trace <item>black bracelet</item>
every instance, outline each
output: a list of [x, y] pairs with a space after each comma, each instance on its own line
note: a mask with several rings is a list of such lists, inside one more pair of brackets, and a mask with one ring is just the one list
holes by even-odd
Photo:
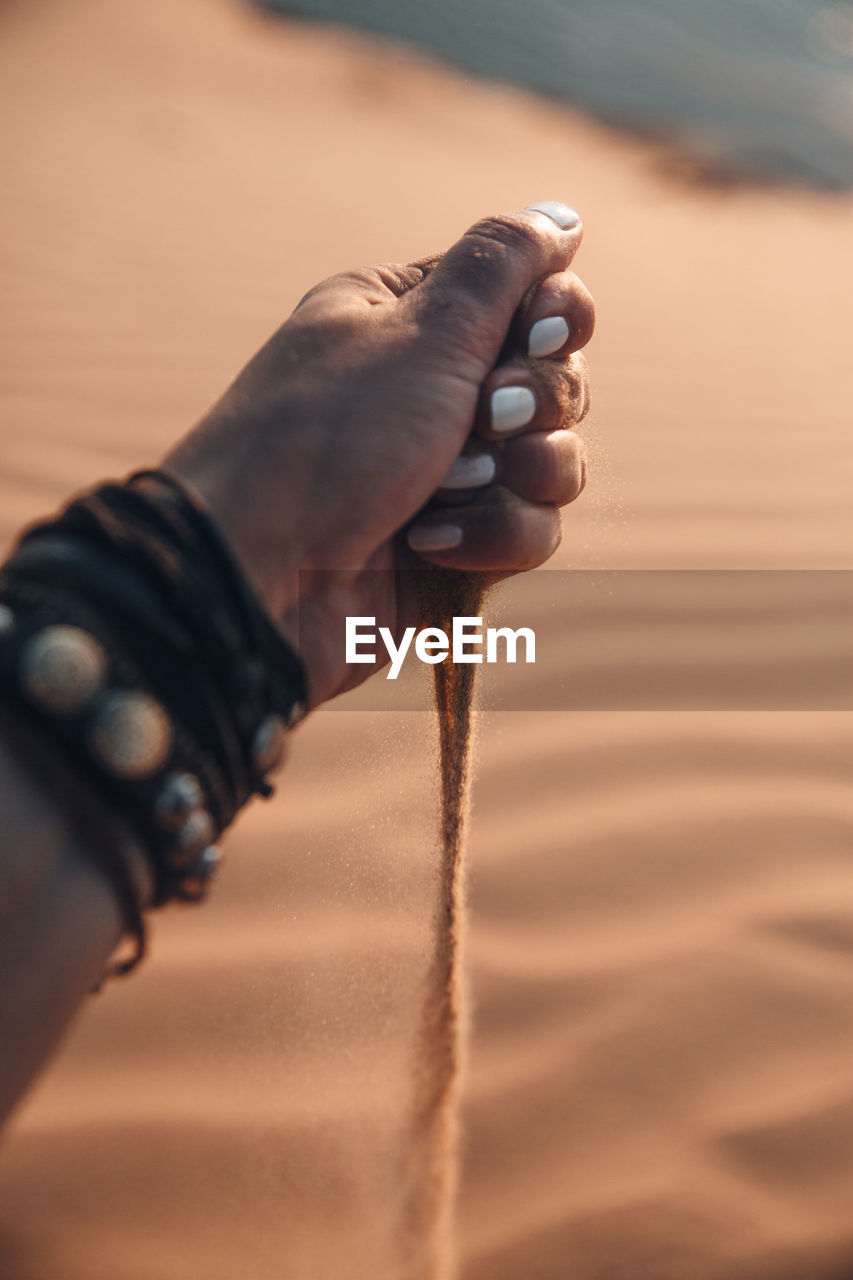
[[124, 483], [105, 484], [71, 502], [57, 517], [28, 529], [0, 571], [0, 689], [19, 718], [23, 716], [61, 747], [81, 779], [127, 823], [149, 857], [154, 886], [154, 904], [202, 898], [220, 859], [216, 841], [252, 795], [271, 796], [269, 776], [282, 760], [286, 732], [304, 714], [306, 691], [303, 667], [267, 614], [202, 501], [174, 475], [150, 470], [133, 473]]

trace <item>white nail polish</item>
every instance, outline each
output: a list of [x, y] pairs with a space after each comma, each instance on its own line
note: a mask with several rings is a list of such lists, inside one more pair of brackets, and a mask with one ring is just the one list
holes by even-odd
[[579, 214], [572, 208], [558, 201], [541, 201], [526, 207], [530, 211], [542, 213], [553, 221], [562, 229], [569, 229], [579, 224], [581, 220]]
[[462, 542], [462, 530], [459, 526], [450, 524], [423, 524], [412, 526], [407, 532], [407, 540], [410, 547], [414, 550], [420, 552], [431, 552], [451, 549], [457, 547]]
[[536, 407], [535, 396], [529, 388], [518, 386], [500, 387], [492, 393], [490, 406], [492, 431], [501, 434], [524, 426], [532, 420]]
[[531, 328], [529, 339], [529, 356], [537, 358], [542, 357], [555, 353], [565, 344], [569, 337], [569, 325], [563, 316], [553, 316], [539, 320]]
[[457, 459], [446, 474], [439, 487], [446, 489], [462, 489], [485, 486], [493, 480], [496, 472], [495, 459], [489, 453], [481, 453], [473, 456], [464, 455]]

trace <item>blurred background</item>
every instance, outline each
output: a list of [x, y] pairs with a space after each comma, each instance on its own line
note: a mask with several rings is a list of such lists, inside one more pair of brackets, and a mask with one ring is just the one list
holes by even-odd
[[427, 0], [263, 0], [271, 10], [349, 23], [435, 51], [461, 68], [524, 85], [576, 105], [617, 126], [673, 142], [706, 170], [746, 178], [794, 177], [830, 188], [849, 188], [853, 179], [853, 89], [850, 74], [853, 51], [853, 6], [845, 0], [828, 4], [813, 0], [714, 0], [709, 4], [673, 0], [533, 0]]
[[[574, 266], [597, 298], [588, 490], [568, 515], [556, 569], [853, 569], [849, 371], [853, 308], [850, 4], [554, 0], [289, 4], [279, 13], [230, 0], [8, 0], [0, 5], [0, 142], [5, 180], [0, 212], [0, 535], [4, 541], [75, 488], [156, 459], [201, 413], [315, 280], [358, 262], [412, 259], [446, 246], [480, 215], [558, 197], [582, 211], [587, 237]], [[853, 1273], [853, 726], [848, 712], [648, 712], [487, 712], [480, 725], [471, 845], [471, 916], [467, 963], [474, 1017], [465, 1092], [459, 1239], [463, 1280], [841, 1280]], [[205, 910], [162, 915], [144, 971], [91, 1001], [56, 1064], [20, 1109], [0, 1156], [1, 1280], [398, 1280], [419, 1274], [401, 1225], [412, 1060], [435, 896], [435, 733], [428, 714], [327, 710], [301, 728], [274, 804], [255, 806], [226, 844], [227, 867]], [[572, 609], [557, 591], [552, 605], [572, 652]]]

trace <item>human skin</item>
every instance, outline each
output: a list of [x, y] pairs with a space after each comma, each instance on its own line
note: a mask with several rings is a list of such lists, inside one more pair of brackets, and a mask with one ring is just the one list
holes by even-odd
[[[564, 230], [542, 213], [526, 211], [480, 221], [439, 260], [358, 270], [334, 277], [311, 291], [210, 412], [162, 461], [202, 494], [270, 611], [301, 650], [313, 707], [371, 672], [365, 665], [351, 674], [342, 663], [345, 616], [369, 614], [398, 634], [412, 621], [416, 602], [395, 575], [371, 571], [427, 564], [500, 576], [541, 564], [561, 538], [559, 507], [578, 496], [585, 478], [582, 447], [572, 428], [583, 417], [589, 402], [586, 367], [578, 352], [592, 334], [593, 308], [588, 292], [568, 269], [581, 238], [580, 224]], [[0, 1119], [8, 1114], [40, 1069], [105, 968], [122, 932], [120, 909], [46, 769], [34, 767], [0, 729], [0, 817], [4, 832], [0, 871]], [[533, 393], [535, 408], [529, 420], [501, 432], [493, 394], [509, 387]], [[125, 847], [144, 899], [147, 888], [145, 861], [127, 833]], [[533, 346], [553, 348], [531, 359], [528, 349], [531, 331], [541, 320]], [[462, 485], [456, 459], [465, 450], [463, 481], [489, 477], [489, 483]]]
[[[595, 313], [589, 293], [568, 268], [581, 241], [581, 223], [564, 230], [543, 213], [524, 211], [478, 222], [441, 259], [357, 270], [332, 277], [312, 290], [198, 426], [165, 457], [164, 465], [194, 485], [214, 511], [273, 615], [299, 650], [308, 676], [310, 705], [316, 705], [371, 674], [372, 667], [347, 668], [343, 662], [345, 616], [373, 615], [397, 636], [416, 619], [409, 578], [376, 572], [424, 563], [500, 576], [539, 565], [553, 553], [561, 537], [560, 507], [578, 496], [585, 479], [582, 445], [572, 430], [589, 404], [587, 369], [579, 350], [591, 336]], [[495, 481], [479, 489], [444, 491], [440, 483], [460, 453], [474, 446], [498, 460]], [[523, 387], [536, 397], [531, 420], [508, 433], [495, 431], [490, 407], [496, 390]], [[530, 332], [538, 320], [564, 318], [567, 339], [545, 358], [527, 359]], [[438, 549], [452, 529], [460, 531], [458, 545]]]

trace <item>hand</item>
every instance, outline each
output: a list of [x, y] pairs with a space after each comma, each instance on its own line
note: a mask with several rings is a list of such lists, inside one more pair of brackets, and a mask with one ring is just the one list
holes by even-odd
[[355, 270], [331, 278], [311, 290], [207, 416], [165, 459], [163, 465], [190, 482], [205, 498], [274, 616], [301, 650], [313, 706], [368, 676], [371, 667], [346, 668], [342, 661], [345, 616], [370, 614], [397, 634], [412, 620], [413, 600], [395, 590], [395, 575], [373, 573], [422, 562], [501, 575], [537, 566], [551, 555], [560, 541], [560, 506], [575, 499], [584, 485], [585, 469], [580, 441], [571, 429], [584, 417], [589, 401], [586, 365], [579, 351], [591, 336], [595, 314], [589, 293], [568, 268], [583, 234], [564, 206], [553, 206], [556, 216], [530, 210], [480, 221], [439, 259]]

